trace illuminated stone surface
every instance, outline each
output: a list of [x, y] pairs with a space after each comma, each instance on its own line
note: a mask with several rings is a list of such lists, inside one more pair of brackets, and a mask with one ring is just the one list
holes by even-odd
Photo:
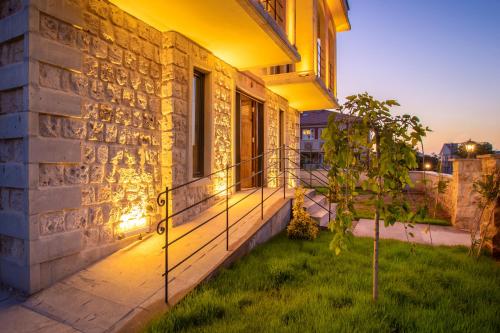
[[[0, 118], [0, 152], [1, 176], [0, 231], [5, 249], [0, 255], [0, 281], [28, 293], [40, 290], [106, 256], [129, 243], [127, 236], [139, 232], [150, 232], [143, 225], [154, 224], [161, 216], [155, 203], [156, 195], [167, 186], [178, 185], [191, 180], [190, 97], [192, 69], [197, 67], [208, 73], [206, 111], [208, 115], [206, 161], [207, 173], [223, 169], [234, 162], [234, 113], [236, 88], [240, 88], [264, 102], [266, 149], [278, 147], [279, 111], [285, 111], [286, 143], [297, 147], [299, 114], [289, 107], [287, 101], [267, 90], [260, 79], [249, 72], [241, 72], [179, 33], [158, 31], [104, 0], [75, 1], [71, 0], [7, 0], [0, 3], [0, 37], [10, 33], [14, 35], [0, 42]], [[226, 175], [220, 171], [208, 179], [175, 191], [169, 198], [169, 207], [177, 211], [225, 187]], [[30, 249], [74, 239], [79, 234], [78, 246], [69, 251], [54, 246], [50, 256], [30, 256]], [[173, 225], [181, 225], [216, 203], [215, 198], [173, 219]], [[270, 180], [279, 172], [275, 166], [267, 170], [271, 187], [282, 180]], [[230, 171], [229, 182], [233, 182], [234, 176]]]

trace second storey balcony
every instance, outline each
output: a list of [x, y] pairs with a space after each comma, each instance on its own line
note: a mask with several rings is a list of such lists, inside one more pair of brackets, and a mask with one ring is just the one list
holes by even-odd
[[338, 106], [336, 96], [336, 38], [338, 32], [349, 30], [350, 26], [347, 13], [348, 7], [346, 0], [303, 0], [295, 2], [295, 28], [294, 42], [301, 56], [301, 61], [283, 66], [273, 66], [263, 71], [263, 79], [272, 91], [286, 98], [292, 107], [301, 111], [334, 108]]
[[287, 99], [292, 107], [300, 111], [320, 109], [328, 109], [338, 107], [337, 102], [333, 92], [329, 89], [321, 78], [316, 74], [314, 70], [299, 71], [301, 72], [294, 71], [286, 73], [276, 74], [272, 74], [264, 76], [264, 80], [269, 89]]
[[172, 0], [109, 0], [122, 9], [162, 32], [167, 31], [177, 31], [213, 53], [217, 57], [240, 70], [295, 63], [300, 60], [300, 56], [295, 47], [290, 43], [284, 28], [286, 20], [286, 11], [277, 7], [270, 2], [257, 0], [188, 0], [184, 1]]

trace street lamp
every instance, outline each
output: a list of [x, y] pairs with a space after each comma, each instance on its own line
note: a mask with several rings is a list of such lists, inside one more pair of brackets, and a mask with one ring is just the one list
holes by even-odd
[[471, 159], [471, 154], [475, 149], [475, 143], [470, 139], [466, 142], [465, 146], [467, 153], [467, 158]]
[[426, 170], [430, 170], [431, 168], [431, 164], [429, 163], [425, 163], [425, 168]]

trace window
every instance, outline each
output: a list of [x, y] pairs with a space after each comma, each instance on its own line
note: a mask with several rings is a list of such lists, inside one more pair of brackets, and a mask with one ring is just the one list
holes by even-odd
[[193, 81], [193, 90], [191, 122], [192, 153], [193, 165], [193, 177], [202, 177], [204, 173], [204, 86], [205, 74], [194, 70]]
[[322, 141], [323, 141], [321, 137], [323, 132], [324, 128], [319, 128], [317, 129], [318, 133], [318, 139]]
[[302, 140], [313, 140], [314, 138], [314, 130], [312, 129], [302, 129]]

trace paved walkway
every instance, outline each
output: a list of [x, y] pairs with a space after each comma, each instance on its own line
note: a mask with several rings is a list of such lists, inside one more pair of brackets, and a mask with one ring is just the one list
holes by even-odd
[[[85, 269], [32, 296], [23, 302], [11, 297], [0, 302], [0, 332], [48, 332], [52, 333], [65, 332], [91, 332], [134, 331], [150, 320], [153, 314], [166, 309], [164, 302], [164, 256], [162, 248], [164, 244], [164, 236], [153, 234], [146, 239], [121, 250]], [[193, 288], [231, 255], [241, 242], [247, 239], [267, 220], [286, 203], [293, 194], [293, 190], [289, 190], [285, 201], [281, 190], [266, 201], [263, 222], [260, 217], [260, 208], [256, 209], [230, 230], [230, 252], [226, 251], [225, 233], [193, 257], [177, 268], [169, 276], [169, 299], [172, 304]], [[225, 213], [221, 215], [170, 247], [169, 252], [169, 267], [175, 265], [187, 255], [225, 229]], [[173, 240], [186, 231], [198, 225], [209, 217], [225, 209], [224, 201], [209, 209], [192, 221], [179, 227], [169, 229], [169, 240]], [[259, 191], [245, 200], [245, 204], [230, 210], [230, 221], [234, 221], [245, 214], [260, 201], [261, 193]], [[230, 203], [240, 199], [248, 193], [241, 192], [231, 197]], [[265, 189], [265, 198], [272, 193], [273, 189]]]
[[[430, 232], [426, 232], [428, 224], [414, 224], [414, 228], [408, 228], [408, 231], [413, 233], [415, 237], [409, 237], [410, 241], [412, 242], [431, 245], [431, 236], [432, 238], [432, 245], [459, 246], [470, 246], [470, 235], [468, 232], [460, 230], [450, 226], [443, 226], [431, 225]], [[404, 241], [408, 241], [403, 223], [397, 222], [392, 226], [385, 227], [383, 221], [380, 222], [380, 238], [385, 239], [392, 239]], [[356, 225], [353, 232], [355, 236], [362, 237], [373, 237], [375, 224], [373, 220], [361, 219]]]

